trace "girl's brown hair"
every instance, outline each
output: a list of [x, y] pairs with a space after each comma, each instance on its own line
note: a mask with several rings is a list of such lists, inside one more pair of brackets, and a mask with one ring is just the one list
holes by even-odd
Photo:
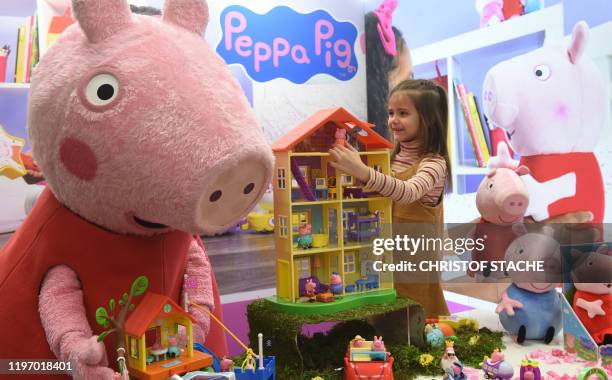
[[[442, 156], [446, 162], [446, 178], [447, 192], [452, 188], [452, 179], [449, 155], [447, 143], [448, 129], [448, 107], [446, 91], [440, 86], [429, 80], [413, 79], [409, 79], [401, 82], [392, 89], [390, 93], [389, 98], [396, 94], [404, 94], [412, 99], [419, 116], [419, 125], [418, 138], [421, 143], [419, 155], [423, 156], [435, 154]], [[400, 149], [399, 142], [396, 142], [392, 155], [392, 160]]]

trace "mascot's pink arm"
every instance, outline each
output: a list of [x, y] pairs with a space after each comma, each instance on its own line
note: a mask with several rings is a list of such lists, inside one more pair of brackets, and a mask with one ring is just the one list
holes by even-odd
[[114, 378], [114, 372], [108, 365], [104, 344], [97, 341], [97, 336], [92, 336], [92, 330], [87, 321], [80, 282], [75, 272], [66, 266], [58, 266], [51, 269], [44, 279], [39, 297], [39, 311], [42, 324], [51, 350], [59, 360], [73, 361], [73, 379], [93, 379], [108, 380]]
[[[97, 336], [92, 336], [92, 330], [87, 321], [80, 282], [78, 281], [76, 273], [66, 266], [58, 266], [51, 269], [43, 282], [39, 298], [39, 311], [43, 327], [50, 347], [55, 356], [61, 360], [73, 360], [75, 364], [74, 379], [113, 379], [115, 372], [108, 367], [104, 344], [96, 341]], [[194, 238], [189, 250], [186, 274], [197, 282], [197, 289], [183, 289], [183, 292], [188, 292], [190, 301], [213, 310], [214, 304], [212, 289], [211, 267], [204, 248], [202, 248]], [[208, 314], [195, 308], [190, 308], [189, 312], [198, 323], [193, 327], [194, 342], [204, 343], [210, 327], [210, 318]]]
[[[194, 238], [189, 249], [186, 273], [193, 282], [194, 277], [197, 282], [197, 288], [193, 289], [183, 289], [183, 293], [188, 292], [190, 302], [206, 307], [213, 312], [214, 304], [212, 279], [211, 275], [212, 271], [210, 263], [207, 256], [205, 248], [199, 245]], [[199, 322], [193, 327], [193, 334], [194, 342], [199, 343], [204, 343], [205, 338], [208, 334], [210, 326], [210, 316], [206, 313], [195, 308], [189, 308], [189, 314]], [[185, 299], [182, 294], [181, 299]]]

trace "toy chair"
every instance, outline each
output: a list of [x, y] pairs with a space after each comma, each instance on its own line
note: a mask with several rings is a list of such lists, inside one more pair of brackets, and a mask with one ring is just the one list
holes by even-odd
[[[366, 216], [362, 216], [348, 211], [347, 220], [347, 224], [348, 238], [361, 243], [362, 238], [370, 238], [380, 236], [380, 214], [378, 210], [371, 214]], [[370, 225], [370, 228], [362, 231], [362, 224]]]

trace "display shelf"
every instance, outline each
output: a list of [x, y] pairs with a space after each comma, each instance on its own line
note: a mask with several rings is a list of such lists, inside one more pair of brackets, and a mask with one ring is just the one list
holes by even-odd
[[10, 94], [14, 92], [17, 92], [28, 91], [30, 87], [30, 83], [16, 83], [4, 82], [0, 82], [0, 94]]
[[[488, 27], [475, 30], [424, 46], [411, 51], [416, 77], [431, 78], [436, 77], [435, 68], [436, 64], [447, 78], [449, 115], [449, 137], [450, 159], [452, 166], [453, 194], [464, 194], [474, 191], [473, 182], [489, 170], [485, 167], [477, 167], [473, 158], [472, 147], [460, 104], [457, 103], [453, 85], [454, 79], [467, 84], [467, 90], [474, 93], [478, 102], [480, 97], [480, 89], [487, 71], [497, 63], [541, 46], [554, 40], [562, 39], [564, 34], [563, 25], [563, 4], [558, 4]], [[468, 181], [466, 177], [476, 177]], [[484, 109], [479, 105], [479, 110]]]
[[517, 17], [493, 26], [479, 29], [412, 50], [411, 55], [414, 66], [445, 59], [452, 56], [475, 50], [542, 31], [546, 32], [546, 38], [558, 39], [563, 37], [563, 4], [557, 4], [535, 12]]
[[485, 167], [475, 167], [471, 166], [459, 165], [454, 168], [454, 173], [452, 174], [461, 175], [486, 175], [489, 169]]

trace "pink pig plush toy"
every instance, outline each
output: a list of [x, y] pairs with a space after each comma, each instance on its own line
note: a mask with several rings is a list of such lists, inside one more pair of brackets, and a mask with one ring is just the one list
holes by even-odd
[[[178, 304], [187, 290], [191, 301], [220, 313], [215, 279], [199, 235], [224, 231], [245, 215], [262, 196], [271, 179], [272, 156], [248, 102], [227, 67], [202, 38], [209, 16], [205, 0], [166, 0], [162, 18], [132, 15], [127, 0], [72, 0], [73, 16], [79, 22], [67, 29], [42, 58], [33, 75], [29, 99], [28, 132], [34, 155], [49, 184], [22, 226], [9, 241], [0, 254], [0, 358], [60, 359], [73, 361], [73, 377], [81, 379], [112, 379], [116, 353], [116, 340], [113, 334], [102, 343], [95, 341], [103, 328], [96, 323], [96, 309], [125, 292], [139, 275], [148, 276], [150, 291], [168, 296]], [[224, 335], [216, 324], [210, 325], [208, 314], [194, 308], [188, 308], [194, 319], [194, 341], [205, 344], [221, 357], [226, 346]], [[193, 280], [188, 289], [182, 289], [185, 272]]]
[[[503, 260], [507, 248], [516, 237], [511, 227], [515, 223], [521, 222], [529, 203], [529, 195], [526, 187], [519, 177], [528, 173], [528, 169], [524, 166], [520, 166], [513, 170], [505, 167], [492, 168], [480, 184], [476, 194], [476, 204], [481, 217], [480, 221], [475, 225], [472, 237], [476, 239], [488, 239], [482, 250], [472, 250], [472, 260], [481, 262], [483, 266], [483, 276], [488, 277], [491, 273], [490, 269], [486, 262]], [[501, 151], [508, 148], [504, 144], [500, 144]], [[470, 271], [471, 276], [476, 274]]]
[[505, 130], [512, 148], [521, 156], [520, 163], [528, 168], [530, 173], [521, 177], [529, 190], [530, 202], [526, 215], [540, 221], [564, 214], [582, 211], [592, 212], [594, 223], [601, 223], [604, 215], [604, 188], [599, 164], [593, 152], [605, 122], [607, 102], [605, 85], [600, 73], [592, 60], [584, 54], [588, 33], [588, 26], [583, 21], [575, 25], [569, 46], [547, 45], [531, 52], [500, 63], [490, 69], [486, 76], [483, 89], [484, 112], [495, 124]]

